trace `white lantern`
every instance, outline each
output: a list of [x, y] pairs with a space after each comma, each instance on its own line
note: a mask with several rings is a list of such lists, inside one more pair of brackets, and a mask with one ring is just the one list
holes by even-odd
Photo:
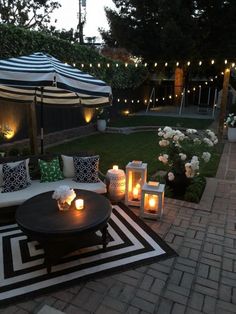
[[147, 172], [147, 164], [140, 161], [132, 161], [134, 162], [129, 162], [126, 167], [126, 187], [125, 204], [127, 205], [136, 206], [140, 206], [141, 202], [141, 192], [143, 184], [146, 182]]
[[146, 218], [152, 218], [154, 219], [161, 218], [164, 208], [164, 194], [165, 186], [164, 184], [160, 184], [157, 182], [148, 182], [150, 183], [145, 183], [142, 188], [142, 198], [141, 203], [140, 216]]

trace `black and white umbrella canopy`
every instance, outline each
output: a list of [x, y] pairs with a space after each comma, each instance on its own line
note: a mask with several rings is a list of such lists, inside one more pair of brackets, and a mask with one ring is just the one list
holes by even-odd
[[69, 65], [64, 63], [49, 55], [41, 52], [15, 58], [0, 60], [0, 97], [6, 99], [27, 102], [33, 101], [36, 96], [36, 101], [46, 104], [67, 105], [82, 105], [91, 107], [95, 107], [109, 103], [111, 98], [111, 88], [104, 82]]

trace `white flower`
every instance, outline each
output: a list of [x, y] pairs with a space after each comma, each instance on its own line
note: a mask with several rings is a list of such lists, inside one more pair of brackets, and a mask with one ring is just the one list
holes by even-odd
[[211, 158], [211, 154], [208, 152], [203, 152], [202, 157], [202, 158], [206, 163], [209, 162], [210, 158]]
[[52, 196], [53, 199], [59, 200], [64, 203], [67, 202], [70, 206], [71, 204], [71, 203], [74, 199], [77, 196], [72, 188], [71, 190], [69, 186], [62, 185], [64, 186], [59, 186], [54, 192]]
[[179, 155], [182, 161], [183, 159], [183, 161], [186, 160], [187, 156], [186, 154], [180, 153], [179, 154]]
[[174, 174], [172, 173], [174, 172], [169, 172], [168, 175], [168, 179], [169, 181], [173, 181], [175, 178]]
[[159, 161], [163, 162], [164, 164], [168, 163], [168, 158], [170, 157], [166, 154], [162, 154], [164, 155], [161, 155], [158, 157]]
[[207, 144], [210, 148], [211, 147], [213, 146], [213, 142], [209, 139], [208, 138], [204, 138], [203, 141], [206, 145]]
[[186, 132], [188, 134], [193, 134], [197, 133], [197, 130], [195, 129], [187, 129]]
[[160, 142], [159, 140], [159, 145], [163, 147], [168, 146], [170, 142], [167, 140], [161, 140]]

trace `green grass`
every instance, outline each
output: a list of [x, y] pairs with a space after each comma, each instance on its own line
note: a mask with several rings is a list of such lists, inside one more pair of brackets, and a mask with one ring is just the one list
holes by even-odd
[[125, 117], [121, 117], [116, 120], [109, 123], [109, 126], [116, 127], [140, 126], [170, 126], [191, 128], [200, 129], [206, 129], [210, 126], [213, 121], [212, 119], [207, 119], [185, 118], [172, 117], [150, 116], [129, 116]]
[[[127, 135], [123, 134], [110, 134], [108, 133], [92, 135], [87, 137], [80, 138], [76, 140], [52, 147], [47, 150], [57, 153], [74, 153], [82, 151], [90, 151], [100, 155], [100, 170], [105, 174], [112, 165], [117, 164], [120, 168], [125, 169], [126, 164], [130, 161], [135, 160], [141, 160], [148, 164], [148, 175], [149, 177], [159, 170], [164, 170], [163, 164], [158, 161], [158, 157], [161, 150], [158, 144], [157, 132], [149, 131], [151, 132], [138, 132]], [[203, 167], [201, 173], [203, 176], [214, 177], [217, 170], [223, 146], [218, 145], [214, 153], [210, 162]]]

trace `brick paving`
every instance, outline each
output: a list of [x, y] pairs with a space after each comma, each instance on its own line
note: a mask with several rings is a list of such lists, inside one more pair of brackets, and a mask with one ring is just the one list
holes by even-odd
[[[81, 314], [96, 313], [100, 314], [131, 313], [189, 314], [206, 313], [215, 313], [219, 314], [236, 313], [236, 160], [236, 144], [226, 142], [216, 178], [209, 180], [201, 202], [198, 206], [185, 202], [167, 199], [163, 218], [159, 221], [146, 220], [147, 224], [156, 232], [174, 249], [178, 252], [179, 256], [174, 258], [129, 270], [95, 280], [87, 281], [71, 287], [22, 302], [17, 303], [0, 309], [0, 313], [37, 313], [45, 304], [66, 314]], [[133, 211], [138, 214], [138, 208]]]

